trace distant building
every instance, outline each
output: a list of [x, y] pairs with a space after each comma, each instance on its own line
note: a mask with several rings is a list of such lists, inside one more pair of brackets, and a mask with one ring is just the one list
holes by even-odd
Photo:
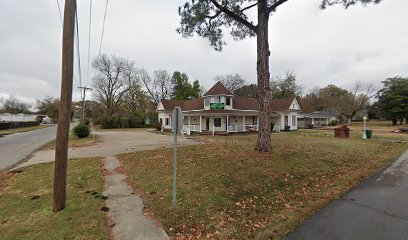
[[37, 121], [41, 122], [44, 117], [46, 117], [45, 115], [37, 114], [25, 114], [21, 113], [17, 114], [3, 113], [4, 114], [0, 114], [0, 122], [32, 122]]
[[303, 112], [298, 115], [298, 127], [301, 128], [307, 128], [316, 127], [327, 126], [331, 123], [330, 122], [334, 120], [339, 121], [339, 118], [335, 114], [326, 112], [321, 112], [315, 111], [317, 112], [307, 113], [303, 113]]

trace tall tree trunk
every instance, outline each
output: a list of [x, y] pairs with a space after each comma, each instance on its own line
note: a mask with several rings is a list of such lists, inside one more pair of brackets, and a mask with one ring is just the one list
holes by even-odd
[[270, 123], [271, 119], [271, 105], [270, 107], [271, 99], [270, 84], [269, 61], [269, 57], [268, 30], [269, 13], [267, 11], [267, 0], [259, 0], [258, 3], [258, 21], [257, 44], [257, 72], [258, 90], [259, 112], [259, 121], [258, 138], [255, 149], [259, 151], [266, 152], [271, 150], [271, 127]]

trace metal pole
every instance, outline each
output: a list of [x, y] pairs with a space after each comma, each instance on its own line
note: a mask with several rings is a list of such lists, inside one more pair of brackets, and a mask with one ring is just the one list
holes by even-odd
[[176, 186], [177, 168], [177, 138], [178, 126], [178, 111], [177, 109], [175, 119], [176, 121], [172, 124], [176, 124], [174, 126], [174, 152], [173, 175], [173, 207], [176, 207]]
[[363, 139], [367, 139], [366, 130], [366, 119], [367, 119], [364, 115], [363, 119], [364, 123], [363, 132], [363, 136], [362, 137]]

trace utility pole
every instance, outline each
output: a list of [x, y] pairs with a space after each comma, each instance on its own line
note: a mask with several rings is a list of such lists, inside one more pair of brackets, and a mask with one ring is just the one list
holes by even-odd
[[88, 90], [92, 90], [92, 88], [84, 87], [78, 87], [79, 89], [83, 89], [83, 93], [82, 106], [82, 123], [85, 123], [85, 99], [86, 91]]
[[60, 104], [56, 140], [55, 157], [54, 182], [53, 211], [57, 212], [65, 208], [66, 198], [66, 185], [67, 163], [69, 129], [71, 117], [72, 94], [73, 84], [73, 70], [74, 48], [74, 33], [76, 5], [76, 0], [66, 0], [64, 10], [63, 36], [62, 47], [62, 63]]

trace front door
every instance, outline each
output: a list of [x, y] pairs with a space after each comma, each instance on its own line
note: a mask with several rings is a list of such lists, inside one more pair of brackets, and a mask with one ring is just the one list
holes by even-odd
[[210, 123], [209, 125], [210, 119], [208, 118], [206, 118], [206, 130], [209, 131], [209, 127]]

